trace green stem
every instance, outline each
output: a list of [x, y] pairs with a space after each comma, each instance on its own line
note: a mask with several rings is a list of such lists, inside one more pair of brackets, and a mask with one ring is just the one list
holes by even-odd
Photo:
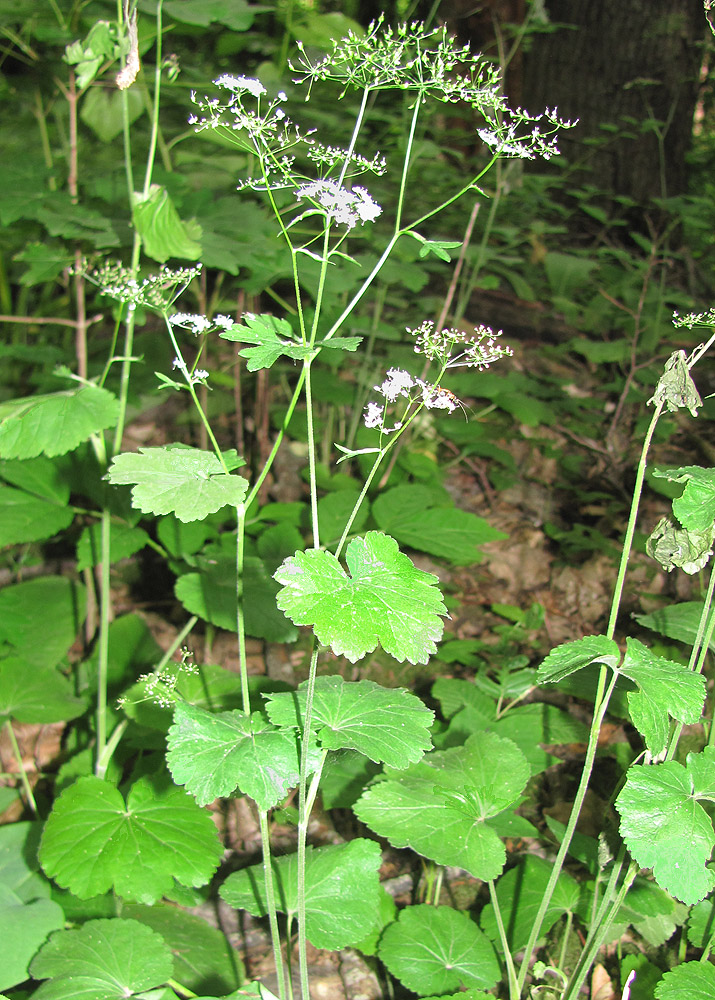
[[286, 970], [282, 955], [275, 898], [274, 878], [271, 861], [270, 835], [266, 811], [259, 809], [258, 813], [262, 847], [264, 881], [267, 908], [274, 959], [278, 984], [278, 991], [280, 1000], [286, 1000], [287, 996], [286, 982], [287, 982]]
[[519, 1000], [520, 989], [508, 939], [506, 933], [496, 892], [494, 880], [490, 879], [487, 884], [489, 889], [490, 897], [495, 917], [505, 963], [507, 968], [507, 974], [509, 989], [509, 1000]]
[[588, 787], [597, 749], [599, 731], [617, 680], [615, 673], [605, 694], [607, 667], [602, 665], [599, 674], [595, 706], [581, 778], [569, 818], [554, 864], [528, 939], [519, 973], [519, 990], [523, 989], [532, 954], [537, 941], [572, 839]]
[[19, 765], [21, 780], [24, 789], [28, 804], [33, 814], [37, 817], [38, 813], [37, 806], [31, 786], [24, 765], [17, 740], [10, 720], [6, 720], [5, 727], [15, 756]]
[[310, 998], [307, 955], [306, 918], [306, 893], [305, 870], [309, 814], [307, 810], [307, 777], [310, 752], [310, 737], [312, 721], [313, 699], [317, 667], [318, 647], [315, 639], [310, 664], [308, 682], [306, 686], [306, 695], [305, 716], [303, 721], [299, 789], [299, 811], [297, 857], [297, 906], [299, 969], [302, 998]]
[[250, 694], [248, 684], [247, 662], [245, 636], [245, 618], [244, 613], [243, 590], [244, 547], [245, 537], [245, 506], [236, 508], [237, 524], [236, 565], [236, 602], [237, 624], [237, 636], [243, 712], [248, 716], [250, 712]]
[[107, 689], [109, 642], [109, 628], [111, 616], [110, 559], [110, 536], [111, 516], [108, 508], [104, 507], [101, 514], [100, 610], [100, 624], [98, 646], [97, 728], [95, 773], [99, 774], [99, 762], [104, 758], [107, 733]]
[[623, 904], [639, 869], [638, 863], [632, 861], [627, 871], [618, 894], [607, 916], [598, 929], [598, 933], [594, 935], [589, 946], [583, 952], [580, 959], [563, 1000], [575, 1000], [581, 992], [581, 988], [618, 912]]

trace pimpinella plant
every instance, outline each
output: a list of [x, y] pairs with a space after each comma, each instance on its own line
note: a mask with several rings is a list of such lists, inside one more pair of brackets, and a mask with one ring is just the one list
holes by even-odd
[[[703, 802], [711, 799], [712, 748], [677, 759], [677, 729], [700, 720], [705, 692], [702, 677], [628, 637], [624, 654], [615, 640], [615, 623], [636, 516], [635, 503], [606, 634], [585, 637], [551, 652], [538, 672], [508, 663], [496, 678], [478, 670], [476, 683], [440, 681], [433, 692], [445, 722], [434, 728], [434, 711], [410, 692], [316, 673], [323, 649], [355, 662], [379, 648], [397, 661], [426, 665], [437, 651], [447, 609], [434, 575], [420, 570], [399, 546], [421, 549], [471, 563], [493, 532], [481, 520], [450, 509], [433, 491], [404, 482], [376, 496], [373, 484], [389, 453], [426, 411], [459, 409], [459, 401], [441, 382], [456, 366], [478, 371], [508, 353], [489, 330], [442, 330], [417, 316], [408, 332], [429, 370], [390, 366], [376, 381], [358, 445], [336, 449], [365, 475], [344, 506], [320, 495], [314, 413], [314, 365], [328, 354], [355, 353], [361, 343], [344, 331], [403, 237], [444, 261], [452, 242], [431, 239], [424, 227], [446, 206], [471, 193], [499, 157], [551, 156], [558, 117], [509, 110], [493, 70], [445, 35], [414, 24], [389, 31], [376, 24], [364, 36], [350, 35], [321, 60], [300, 52], [293, 71], [311, 93], [357, 94], [357, 111], [346, 148], [325, 143], [288, 114], [288, 96], [251, 77], [223, 73], [213, 96], [196, 96], [195, 131], [217, 131], [249, 156], [242, 196], [265, 198], [289, 258], [292, 287], [280, 315], [178, 312], [180, 296], [201, 281], [199, 265], [147, 274], [143, 259], [198, 258], [201, 234], [181, 221], [166, 190], [153, 186], [152, 149], [140, 193], [130, 192], [135, 239], [130, 263], [80, 271], [117, 303], [125, 341], [96, 381], [81, 377], [75, 390], [19, 402], [5, 413], [0, 430], [7, 508], [19, 510], [12, 530], [26, 540], [29, 505], [61, 530], [69, 513], [89, 519], [77, 561], [103, 567], [100, 596], [106, 612], [111, 555], [151, 541], [179, 575], [176, 595], [193, 615], [237, 631], [241, 677], [204, 665], [198, 675], [167, 665], [135, 625], [103, 614], [97, 651], [74, 675], [62, 659], [84, 614], [82, 589], [53, 578], [5, 589], [3, 611], [20, 625], [2, 636], [12, 651], [1, 663], [5, 714], [27, 721], [65, 721], [97, 708], [86, 757], [65, 770], [38, 849], [42, 869], [63, 891], [50, 901], [46, 878], [14, 852], [6, 926], [24, 910], [22, 972], [44, 982], [37, 996], [69, 996], [81, 974], [91, 995], [189, 995], [201, 980], [188, 978], [201, 957], [222, 971], [211, 991], [228, 993], [242, 978], [219, 943], [160, 899], [193, 904], [218, 867], [222, 849], [206, 807], [213, 799], [245, 793], [254, 803], [262, 834], [263, 861], [226, 878], [219, 891], [227, 902], [270, 920], [280, 1000], [292, 995], [290, 942], [297, 930], [301, 994], [309, 996], [307, 945], [377, 954], [393, 976], [420, 994], [526, 997], [540, 974], [552, 995], [575, 1000], [602, 943], [621, 925], [654, 937], [652, 917], [672, 926], [713, 887], [707, 861], [714, 834]], [[250, 372], [285, 363], [294, 374], [291, 397], [266, 465], [250, 469], [233, 449], [223, 448], [200, 397], [213, 379], [204, 349], [209, 337], [234, 345]], [[167, 360], [160, 387], [189, 396], [211, 448], [148, 445], [137, 452], [119, 451], [133, 366], [133, 327], [151, 312], [166, 326]], [[491, 152], [487, 165], [411, 219], [415, 143], [426, 108], [431, 101], [466, 103], [481, 118], [478, 134]], [[628, 712], [648, 755], [629, 768], [616, 800], [622, 838], [611, 858], [575, 837], [575, 824], [589, 783], [601, 725], [618, 681], [628, 683]], [[307, 844], [308, 821], [319, 790], [328, 786], [333, 766], [332, 796], [350, 797], [333, 776], [343, 767], [356, 816], [378, 835], [425, 858], [425, 900], [398, 913], [379, 883], [380, 851], [369, 837], [317, 849]], [[506, 841], [539, 833], [518, 811], [532, 779], [554, 760], [544, 748], [579, 740], [588, 743], [583, 775], [568, 825], [551, 829], [561, 844], [554, 861], [526, 856], [507, 869]], [[662, 473], [686, 488], [673, 510], [682, 528], [659, 527], [652, 549], [685, 569], [703, 566], [713, 539], [710, 471], [688, 467]], [[283, 510], [259, 503], [259, 494], [299, 406], [305, 406], [310, 514], [308, 544]], [[309, 677], [297, 690], [261, 689], [246, 673], [245, 635], [291, 641], [301, 628], [313, 631]], [[587, 733], [555, 706], [523, 704], [537, 682], [551, 684], [590, 669], [598, 671], [594, 720]], [[397, 165], [365, 147], [373, 110], [386, 95], [400, 94], [409, 120]], [[665, 407], [699, 409], [690, 371], [705, 349], [690, 357], [674, 354], [654, 395], [655, 421]], [[442, 869], [453, 866], [483, 883], [489, 899], [476, 918], [438, 903]], [[353, 246], [369, 230], [384, 249], [338, 309], [327, 291], [332, 270], [355, 270]], [[296, 855], [272, 857], [270, 813], [298, 788]], [[663, 979], [659, 996], [676, 997], [683, 983], [708, 984], [709, 965], [685, 963]], [[549, 970], [531, 964], [541, 941], [565, 923], [560, 954]], [[70, 489], [92, 469], [95, 507], [69, 509]], [[370, 191], [370, 176], [394, 177], [394, 203], [378, 204]], [[567, 965], [568, 929], [576, 919], [587, 927], [576, 965]], [[108, 696], [136, 679], [140, 665], [151, 677], [125, 693], [124, 716], [114, 714]], [[704, 940], [709, 917], [701, 908], [693, 918], [691, 940]], [[570, 851], [589, 875], [580, 883], [562, 868]], [[703, 610], [697, 665], [709, 640], [708, 601]], [[63, 464], [49, 461], [89, 441], [90, 449]], [[118, 397], [107, 388], [108, 372], [122, 366]], [[18, 690], [16, 676], [37, 667], [32, 687]], [[35, 635], [41, 614], [46, 637], [39, 663]], [[2, 989], [22, 982], [15, 964]], [[266, 995], [255, 983], [242, 992]], [[654, 881], [636, 871], [652, 867]]]

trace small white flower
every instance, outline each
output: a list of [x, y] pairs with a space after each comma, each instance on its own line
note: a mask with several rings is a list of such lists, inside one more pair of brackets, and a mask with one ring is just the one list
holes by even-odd
[[340, 187], [334, 180], [320, 180], [301, 185], [296, 190], [296, 199], [308, 198], [315, 201], [325, 209], [335, 223], [346, 225], [349, 230], [359, 222], [373, 221], [381, 214], [382, 208], [374, 202], [366, 189], [359, 187], [350, 190]]
[[400, 369], [390, 368], [387, 373], [387, 377], [383, 383], [379, 386], [374, 386], [375, 391], [381, 393], [389, 402], [393, 402], [400, 396], [410, 397], [409, 391], [416, 383], [415, 379], [406, 371]]
[[192, 377], [194, 381], [203, 381], [209, 377], [208, 371], [201, 369], [196, 369], [193, 373]]
[[183, 327], [188, 329], [196, 335], [204, 333], [211, 327], [211, 322], [204, 316], [200, 314], [196, 314], [177, 313], [167, 318], [168, 322], [173, 325]]
[[224, 74], [212, 82], [216, 85], [222, 87], [235, 93], [246, 91], [256, 98], [266, 93], [266, 89], [258, 79], [228, 74]]
[[365, 411], [364, 421], [366, 428], [378, 428], [382, 425], [383, 417], [383, 407], [379, 404], [375, 402], [368, 402]]
[[223, 329], [229, 329], [234, 325], [234, 321], [231, 317], [221, 314], [217, 314], [214, 318], [214, 323], [219, 327]]

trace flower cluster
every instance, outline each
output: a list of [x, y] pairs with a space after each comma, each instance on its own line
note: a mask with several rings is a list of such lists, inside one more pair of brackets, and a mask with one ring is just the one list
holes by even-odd
[[[208, 130], [219, 130], [232, 136], [237, 143], [249, 151], [261, 154], [270, 153], [272, 158], [272, 168], [287, 177], [293, 158], [286, 155], [288, 151], [303, 143], [311, 145], [310, 132], [302, 134], [298, 126], [287, 117], [282, 107], [288, 96], [281, 90], [265, 109], [261, 109], [261, 99], [267, 91], [258, 79], [225, 74], [214, 80], [214, 84], [229, 93], [227, 101], [223, 102], [217, 97], [198, 98], [193, 91], [190, 98], [202, 114], [190, 114], [189, 121], [197, 132]], [[248, 106], [246, 99], [250, 100], [255, 106]]]
[[140, 305], [164, 314], [194, 278], [200, 274], [202, 265], [198, 264], [192, 267], [173, 269], [162, 267], [157, 274], [147, 275], [139, 281], [135, 278], [131, 269], [119, 263], [106, 263], [94, 270], [83, 270], [88, 280], [99, 287], [100, 293], [127, 304], [133, 309]]
[[171, 326], [178, 326], [189, 331], [197, 336], [204, 334], [216, 329], [225, 331], [229, 329], [235, 324], [231, 317], [220, 314], [215, 315], [212, 320], [201, 314], [176, 313], [169, 316], [167, 320]]
[[691, 313], [680, 315], [676, 310], [673, 314], [673, 325], [677, 328], [683, 328], [691, 329], [695, 326], [715, 327], [715, 307], [711, 307], [707, 312], [699, 313]]
[[364, 424], [368, 428], [378, 428], [384, 433], [392, 433], [403, 427], [403, 421], [398, 421], [391, 427], [385, 427], [385, 410], [387, 405], [396, 402], [401, 396], [408, 399], [407, 409], [413, 403], [417, 402], [429, 409], [442, 409], [451, 413], [458, 407], [462, 407], [461, 403], [451, 391], [413, 376], [403, 369], [391, 368], [382, 384], [374, 386], [374, 390], [384, 397], [386, 403], [369, 402], [365, 408]]
[[342, 169], [345, 164], [345, 176], [353, 177], [368, 172], [381, 176], [386, 172], [386, 160], [381, 154], [377, 153], [370, 159], [355, 152], [349, 153], [345, 149], [315, 142], [308, 148], [307, 153], [308, 158], [323, 168], [328, 172], [338, 165]]
[[186, 364], [183, 359], [179, 357], [175, 357], [172, 363], [172, 368], [180, 370], [188, 382], [193, 385], [198, 384], [204, 384], [209, 376], [209, 372], [203, 369], [194, 369], [191, 373], [188, 369]]
[[500, 95], [498, 70], [469, 51], [469, 46], [459, 46], [443, 27], [428, 29], [418, 21], [384, 29], [381, 18], [371, 24], [365, 37], [351, 31], [342, 39], [333, 41], [333, 52], [313, 63], [299, 42], [299, 64], [290, 68], [299, 75], [295, 83], [329, 80], [343, 85], [343, 93], [350, 87], [369, 90], [394, 89], [413, 90], [424, 96], [428, 93], [439, 100], [450, 103], [463, 102], [478, 110], [490, 109], [495, 110], [505, 107], [504, 98]]
[[350, 229], [357, 224], [375, 220], [383, 211], [371, 197], [365, 188], [356, 186], [351, 190], [341, 187], [333, 180], [318, 180], [298, 186], [295, 193], [298, 200], [305, 198], [320, 206], [329, 219]]
[[[436, 331], [433, 321], [425, 321], [415, 329], [407, 328], [407, 332], [415, 337], [415, 353], [423, 354], [429, 361], [437, 361], [446, 369], [461, 367], [472, 367], [482, 371], [492, 363], [513, 354], [512, 348], [496, 343], [503, 331], [495, 332], [484, 324], [476, 327], [471, 335], [457, 329], [447, 329]], [[458, 353], [453, 353], [458, 346]]]
[[[559, 153], [556, 143], [555, 133], [560, 129], [573, 127], [577, 122], [560, 119], [556, 109], [546, 109], [545, 113], [534, 116], [519, 108], [502, 116], [498, 122], [491, 120], [489, 128], [478, 129], [477, 133], [484, 143], [493, 149], [494, 155], [517, 158], [532, 159], [539, 157], [547, 160]], [[546, 122], [548, 127], [544, 130], [544, 125], [538, 126], [538, 122]]]
[[[150, 701], [162, 708], [172, 708], [176, 701], [175, 689], [182, 673], [187, 674], [198, 674], [198, 669], [193, 658], [193, 654], [188, 648], [184, 647], [181, 652], [181, 661], [177, 663], [171, 663], [150, 673], [143, 674], [138, 678], [138, 682], [143, 684], [144, 690], [144, 701]], [[127, 698], [120, 698], [117, 702], [119, 708], [127, 703]]]

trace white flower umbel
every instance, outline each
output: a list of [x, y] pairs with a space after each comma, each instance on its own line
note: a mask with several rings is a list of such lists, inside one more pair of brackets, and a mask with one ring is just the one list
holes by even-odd
[[[415, 329], [407, 328], [407, 332], [415, 337], [415, 352], [424, 355], [429, 361], [437, 361], [442, 365], [444, 370], [460, 367], [472, 367], [482, 371], [493, 363], [514, 353], [509, 346], [496, 343], [503, 331], [496, 332], [484, 325], [476, 326], [471, 335], [457, 329], [445, 329], [440, 332], [435, 330], [433, 321], [425, 321]], [[459, 349], [455, 355], [455, 348]]]
[[371, 197], [365, 188], [357, 186], [349, 190], [342, 187], [332, 180], [318, 180], [298, 186], [295, 193], [298, 200], [308, 199], [325, 211], [326, 216], [336, 223], [351, 229], [357, 224], [375, 220], [383, 210]]
[[135, 278], [131, 269], [119, 263], [106, 262], [93, 271], [84, 266], [80, 269], [90, 282], [98, 286], [100, 293], [127, 304], [132, 308], [143, 306], [163, 314], [167, 311], [195, 277], [201, 273], [202, 265], [198, 264], [192, 267], [173, 269], [162, 267], [157, 274], [148, 275], [140, 279]]
[[214, 81], [215, 85], [236, 93], [248, 92], [255, 98], [259, 98], [267, 92], [265, 88], [258, 79], [228, 74], [224, 74]]

